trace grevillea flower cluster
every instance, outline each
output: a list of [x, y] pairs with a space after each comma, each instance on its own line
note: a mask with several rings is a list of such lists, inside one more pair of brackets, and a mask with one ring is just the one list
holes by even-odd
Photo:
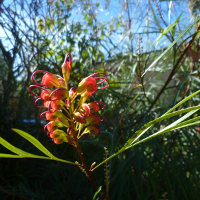
[[[89, 102], [90, 97], [98, 90], [102, 90], [108, 87], [108, 82], [107, 77], [105, 73], [95, 73], [83, 79], [78, 85], [76, 91], [73, 87], [69, 89], [68, 86], [68, 82], [70, 77], [71, 65], [71, 56], [67, 54], [64, 61], [62, 65], [62, 71], [63, 77], [43, 70], [39, 70], [35, 71], [32, 75], [32, 80], [34, 84], [29, 86], [29, 91], [36, 97], [35, 104], [36, 107], [46, 109], [40, 116], [41, 120], [50, 121], [45, 125], [44, 130], [47, 134], [52, 139], [54, 143], [59, 144], [66, 142], [76, 147], [78, 141], [83, 135], [88, 134], [96, 135], [100, 132], [97, 126], [100, 121], [103, 121], [103, 117], [99, 115], [99, 111], [104, 109], [105, 105], [103, 102]], [[41, 83], [36, 82], [38, 74], [42, 74]], [[38, 95], [36, 91], [38, 89], [41, 93]]]

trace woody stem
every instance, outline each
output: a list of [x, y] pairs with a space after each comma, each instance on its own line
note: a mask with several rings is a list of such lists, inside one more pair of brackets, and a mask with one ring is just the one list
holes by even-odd
[[[92, 171], [90, 171], [86, 164], [85, 160], [84, 159], [84, 155], [80, 148], [79, 144], [78, 143], [77, 141], [76, 147], [75, 147], [78, 153], [80, 160], [82, 164], [81, 166], [83, 167], [89, 180], [92, 184], [95, 190], [95, 192], [98, 188], [96, 183], [92, 175]], [[100, 200], [101, 199], [103, 199], [101, 194], [99, 193]]]

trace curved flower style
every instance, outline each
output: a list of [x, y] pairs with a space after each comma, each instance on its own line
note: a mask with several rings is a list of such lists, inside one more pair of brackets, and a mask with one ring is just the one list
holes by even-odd
[[[36, 97], [35, 106], [39, 108], [44, 108], [48, 109], [39, 116], [43, 120], [50, 121], [45, 125], [44, 130], [50, 138], [51, 137], [54, 143], [59, 144], [66, 142], [76, 147], [78, 141], [83, 135], [88, 134], [96, 135], [100, 132], [96, 125], [100, 122], [103, 121], [103, 117], [99, 116], [98, 114], [100, 110], [104, 110], [105, 106], [103, 102], [87, 102], [92, 95], [99, 90], [103, 90], [109, 86], [106, 73], [96, 73], [89, 76], [83, 79], [78, 85], [77, 91], [73, 87], [68, 90], [68, 82], [70, 77], [71, 65], [71, 58], [70, 54], [67, 54], [61, 68], [62, 70], [63, 77], [51, 73], [43, 70], [38, 70], [33, 73], [32, 78], [34, 85], [30, 85], [29, 88], [30, 93]], [[37, 78], [36, 75], [40, 73], [44, 74], [43, 75], [40, 83], [36, 82]], [[39, 89], [41, 91], [40, 95], [36, 94], [37, 93], [33, 92]], [[42, 102], [43, 100], [43, 105], [38, 105]]]

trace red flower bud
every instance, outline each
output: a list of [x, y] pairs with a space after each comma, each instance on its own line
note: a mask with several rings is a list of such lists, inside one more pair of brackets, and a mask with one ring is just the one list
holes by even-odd
[[62, 122], [61, 122], [57, 120], [55, 121], [51, 121], [44, 127], [47, 128], [48, 131], [51, 132], [52, 132], [59, 127], [63, 127], [63, 126]]
[[61, 130], [57, 129], [55, 130], [54, 131], [50, 133], [50, 137], [53, 138], [54, 143], [59, 144], [64, 143], [62, 142], [67, 142], [67, 140], [66, 136], [67, 136], [65, 132]]
[[90, 116], [86, 118], [86, 124], [98, 124], [100, 121], [100, 117], [98, 116], [93, 116], [95, 115], [91, 116]]
[[47, 108], [48, 108], [50, 101], [44, 101], [44, 107]]
[[98, 111], [99, 111], [99, 104], [96, 102], [90, 102], [92, 103], [88, 103], [88, 105], [90, 108], [92, 113], [94, 113]]
[[97, 84], [95, 78], [91, 77], [87, 77], [85, 78], [79, 83], [77, 91], [76, 91], [77, 93], [83, 95], [81, 96], [85, 96], [89, 97], [93, 95], [92, 94], [97, 90]]
[[59, 81], [56, 75], [55, 75], [51, 73], [45, 73], [45, 74], [42, 78], [42, 85], [46, 87], [50, 87], [50, 88], [54, 86], [56, 87], [60, 87], [61, 86]]
[[83, 115], [86, 116], [90, 116], [91, 114], [91, 110], [88, 104], [84, 103], [85, 104], [82, 104]]
[[69, 106], [69, 99], [66, 99], [65, 102], [65, 104], [68, 108]]
[[[52, 112], [46, 111], [41, 114], [40, 117], [42, 120], [46, 120], [52, 121], [59, 120], [67, 127], [69, 127], [69, 124], [68, 119], [62, 112], [57, 110], [58, 111]], [[45, 119], [42, 117], [45, 113], [46, 118], [47, 119]]]
[[52, 113], [48, 112], [46, 112], [46, 119], [50, 121], [53, 121], [57, 119], [58, 118], [57, 113], [59, 111], [56, 111]]
[[58, 80], [61, 86], [61, 87], [65, 87], [65, 82], [63, 78], [61, 77], [59, 77]]
[[74, 134], [73, 128], [71, 126], [68, 130], [68, 134], [71, 136], [75, 135]]
[[62, 144], [64, 142], [63, 138], [54, 138], [53, 141], [55, 144]]
[[40, 95], [43, 100], [48, 101], [49, 99], [49, 97], [52, 91], [49, 89], [45, 89], [47, 90], [42, 90], [41, 95]]
[[72, 86], [72, 88], [70, 88], [69, 93], [69, 97], [72, 98], [73, 98], [75, 94], [75, 90]]
[[63, 88], [58, 88], [52, 92], [49, 97], [50, 100], [52, 101], [57, 100], [61, 100], [66, 98], [67, 96], [68, 98], [68, 93], [67, 89]]
[[51, 101], [51, 107], [54, 111], [59, 110], [63, 107], [64, 103], [62, 100], [54, 100], [56, 101]]
[[82, 123], [86, 123], [86, 121], [84, 117], [81, 113], [77, 112], [75, 114], [74, 112], [74, 117], [76, 121]]
[[65, 80], [65, 82], [69, 82], [68, 81], [70, 77], [71, 66], [70, 62], [66, 61], [67, 62], [64, 62], [62, 66], [62, 70], [63, 76]]
[[44, 127], [47, 128], [48, 131], [51, 132], [53, 132], [56, 128], [57, 130], [57, 125], [56, 127], [54, 123], [53, 122], [55, 121], [52, 121], [50, 122]]

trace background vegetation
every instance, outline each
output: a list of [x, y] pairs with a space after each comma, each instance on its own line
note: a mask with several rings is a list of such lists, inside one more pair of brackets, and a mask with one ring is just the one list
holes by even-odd
[[[31, 83], [31, 75], [34, 70], [41, 69], [61, 74], [61, 65], [67, 52], [72, 55], [72, 71], [70, 85], [76, 86], [82, 78], [94, 72], [100, 71], [108, 74], [110, 86], [108, 90], [97, 93], [96, 98], [106, 103], [104, 114], [105, 119], [100, 128], [100, 134], [94, 138], [86, 138], [80, 142], [88, 163], [101, 162], [105, 156], [104, 146], [110, 155], [117, 151], [130, 137], [137, 130], [144, 124], [160, 116], [179, 101], [199, 89], [200, 75], [199, 59], [200, 55], [199, 36], [199, 19], [200, 5], [198, 0], [163, 1], [149, 0], [145, 1], [135, 0], [104, 1], [84, 0], [9, 0], [0, 2], [0, 30], [1, 34], [0, 43], [0, 135], [16, 146], [30, 152], [37, 153], [36, 149], [31, 147], [28, 143], [10, 130], [14, 127], [26, 131], [41, 141], [43, 145], [56, 155], [69, 160], [77, 160], [78, 157], [71, 146], [64, 144], [56, 145], [47, 137], [43, 130], [43, 123], [39, 118], [40, 111], [34, 107], [34, 100], [28, 91], [28, 87]], [[197, 199], [200, 194], [200, 163], [199, 158], [200, 148], [199, 127], [194, 127], [174, 131], [129, 150], [109, 162], [109, 195], [111, 199]], [[0, 199], [92, 199], [94, 192], [89, 182], [78, 168], [72, 167], [58, 162], [29, 159], [0, 159]], [[94, 174], [98, 184], [103, 186], [101, 190], [105, 191], [104, 176], [104, 167], [100, 167]], [[199, 95], [183, 105], [187, 107], [199, 104]], [[166, 120], [166, 124], [158, 124], [152, 131], [160, 130], [171, 121]], [[1, 145], [0, 152], [8, 152]]]

